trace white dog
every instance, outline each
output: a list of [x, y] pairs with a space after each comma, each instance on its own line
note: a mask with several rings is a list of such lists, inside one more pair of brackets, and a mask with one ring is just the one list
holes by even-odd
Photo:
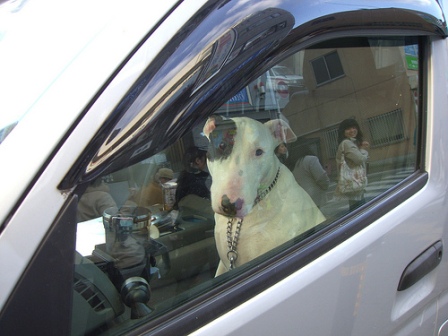
[[211, 197], [212, 207], [215, 213], [215, 238], [220, 260], [216, 276], [257, 257], [313, 227], [326, 219], [308, 195], [297, 183], [293, 175], [278, 159], [274, 152], [275, 147], [282, 142], [296, 141], [296, 137], [285, 121], [273, 120], [263, 124], [247, 117], [226, 119], [219, 116], [212, 116], [206, 123], [203, 130], [210, 142], [208, 153], [208, 167], [212, 176]]

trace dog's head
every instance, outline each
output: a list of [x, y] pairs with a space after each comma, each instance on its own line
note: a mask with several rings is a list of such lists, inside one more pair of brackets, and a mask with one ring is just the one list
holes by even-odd
[[225, 119], [219, 116], [210, 117], [204, 127], [203, 132], [210, 141], [207, 157], [209, 170], [212, 176], [211, 197], [213, 210], [217, 213], [227, 216], [243, 218], [251, 211], [260, 192], [264, 191], [271, 185], [277, 174], [280, 163], [274, 152], [276, 146], [283, 142], [290, 142], [296, 140], [296, 136], [289, 127], [287, 123], [282, 120], [271, 120], [264, 124], [252, 119], [243, 117], [239, 118]]

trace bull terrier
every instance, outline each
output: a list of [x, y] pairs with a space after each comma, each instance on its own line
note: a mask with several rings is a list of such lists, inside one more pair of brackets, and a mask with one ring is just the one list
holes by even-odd
[[228, 119], [218, 116], [211, 116], [206, 123], [202, 132], [210, 140], [207, 157], [209, 170], [212, 176], [211, 195], [212, 208], [215, 213], [215, 240], [220, 259], [216, 275], [220, 275], [255, 258], [288, 241], [325, 220], [323, 215], [307, 193], [298, 185], [294, 177], [287, 167], [281, 164], [273, 150], [282, 142], [296, 141], [296, 137], [286, 122], [280, 119], [269, 121], [263, 124], [253, 119], [242, 117]]

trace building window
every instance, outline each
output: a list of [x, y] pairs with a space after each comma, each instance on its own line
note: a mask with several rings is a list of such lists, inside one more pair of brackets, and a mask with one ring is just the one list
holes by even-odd
[[328, 54], [322, 56], [311, 61], [312, 66], [316, 80], [317, 85], [319, 86], [344, 76], [343, 68], [337, 51], [335, 51]]
[[405, 134], [403, 121], [402, 110], [401, 109], [397, 109], [390, 112], [377, 116], [369, 118], [367, 120], [371, 137], [371, 146], [379, 146], [383, 145], [390, 144], [401, 141], [405, 139]]
[[326, 145], [327, 153], [328, 158], [335, 158], [338, 147], [338, 127], [334, 127], [324, 132], [324, 137]]

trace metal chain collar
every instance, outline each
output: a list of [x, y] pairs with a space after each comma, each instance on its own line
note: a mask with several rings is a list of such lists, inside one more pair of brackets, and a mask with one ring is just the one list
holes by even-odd
[[237, 245], [243, 220], [243, 219], [238, 220], [233, 238], [232, 237], [232, 230], [233, 222], [235, 218], [229, 218], [227, 225], [227, 238], [228, 250], [227, 257], [230, 263], [230, 269], [233, 269], [235, 267], [235, 263], [238, 257], [237, 249]]
[[[232, 229], [233, 223], [235, 218], [233, 217], [228, 219], [226, 237], [227, 235], [227, 240], [228, 248], [227, 257], [230, 263], [230, 269], [234, 269], [236, 261], [238, 258], [237, 246], [242, 225], [243, 219], [238, 220], [236, 225], [235, 232], [232, 239]], [[273, 181], [269, 187], [265, 191], [259, 192], [254, 202], [254, 205], [261, 201], [266, 195], [270, 192], [277, 182], [279, 176], [280, 168], [279, 167], [276, 175]]]
[[268, 188], [258, 193], [257, 197], [255, 198], [254, 205], [255, 205], [263, 199], [273, 188], [277, 182], [279, 176], [280, 168], [280, 166], [277, 171], [277, 173], [274, 179]]

